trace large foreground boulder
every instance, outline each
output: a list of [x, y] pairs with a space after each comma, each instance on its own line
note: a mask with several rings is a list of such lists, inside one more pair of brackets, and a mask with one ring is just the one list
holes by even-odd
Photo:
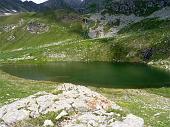
[[[143, 127], [144, 123], [143, 119], [138, 117], [131, 114], [127, 114], [123, 116], [123, 115], [118, 113], [118, 111], [122, 112], [121, 107], [106, 98], [98, 93], [92, 91], [86, 87], [82, 86], [78, 86], [70, 84], [63, 84], [57, 88], [58, 91], [53, 94], [44, 92], [40, 92], [38, 93], [12, 103], [4, 106], [0, 108], [0, 127], [10, 127], [14, 125], [19, 121], [28, 120], [32, 118], [36, 118], [44, 114], [51, 112], [57, 112], [55, 113], [62, 112], [56, 117], [57, 123], [53, 123], [57, 126], [66, 127], [123, 127]], [[67, 119], [62, 118], [67, 114]]]

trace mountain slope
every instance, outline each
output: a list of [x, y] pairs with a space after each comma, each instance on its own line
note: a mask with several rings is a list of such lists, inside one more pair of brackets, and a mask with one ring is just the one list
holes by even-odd
[[1, 40], [0, 44], [1, 46], [1, 50], [16, 48], [35, 46], [52, 42], [56, 42], [65, 40], [66, 39], [83, 39], [85, 35], [84, 34], [83, 36], [84, 32], [82, 29], [81, 21], [81, 17], [78, 14], [64, 10], [61, 10], [56, 12], [52, 11], [44, 13], [27, 13], [5, 17], [1, 17], [0, 20], [0, 27], [1, 35], [0, 33]]
[[156, 11], [163, 8], [167, 6], [170, 6], [170, 1], [168, 0], [120, 0], [116, 1], [112, 0], [105, 0], [105, 5], [106, 11], [112, 14], [113, 13], [122, 14], [126, 14], [128, 15], [134, 13], [135, 15], [142, 16], [149, 15], [155, 11]]
[[[83, 16], [79, 16], [79, 14], [73, 12], [60, 10], [55, 12], [37, 13], [28, 13], [17, 15], [5, 17], [1, 18], [0, 27], [1, 32], [0, 33], [1, 42], [0, 43], [0, 61], [5, 63], [6, 62], [34, 62], [57, 61], [100, 61], [133, 62], [150, 62], [154, 63], [162, 60], [167, 61], [164, 65], [156, 64], [159, 66], [164, 68], [169, 62], [170, 47], [169, 43], [170, 37], [170, 20], [165, 18], [161, 19], [161, 18], [150, 17], [150, 18], [141, 20], [138, 22], [130, 24], [122, 29], [118, 32], [117, 36], [109, 38], [93, 39], [89, 39], [87, 35], [88, 30], [84, 25], [82, 21]], [[166, 68], [170, 68], [169, 65]]]
[[81, 0], [49, 0], [41, 4], [42, 5], [49, 8], [50, 9], [62, 9], [69, 8], [77, 10], [78, 9], [82, 7], [83, 3]]
[[65, 8], [66, 5], [64, 1], [62, 0], [50, 0], [41, 4], [42, 5], [46, 6], [51, 9], [61, 9]]
[[[53, 11], [54, 10], [38, 13], [24, 13], [0, 18], [0, 39], [1, 37], [0, 46], [0, 61], [5, 63], [8, 62], [21, 62], [26, 61], [26, 62], [63, 61], [100, 61], [133, 62], [144, 62], [156, 66], [170, 70], [170, 53], [169, 49], [170, 31], [170, 11], [170, 7], [166, 7], [158, 11], [156, 11], [148, 16], [137, 16], [134, 14], [129, 15], [123, 14], [114, 14], [93, 13], [85, 15], [72, 11], [69, 9]], [[65, 1], [60, 3], [61, 6], [66, 7]], [[90, 35], [95, 35], [95, 37], [91, 36]], [[53, 2], [53, 0], [49, 0]], [[90, 39], [90, 37], [94, 38]]]
[[1, 15], [5, 13], [11, 13], [22, 12], [31, 11], [35, 11], [44, 10], [42, 9], [46, 7], [40, 6], [38, 5], [33, 2], [30, 1], [30, 2], [27, 1], [23, 2], [20, 0], [0, 0], [0, 13]]
[[0, 11], [1, 13], [5, 12], [3, 13], [9, 12], [24, 11], [25, 11], [25, 8], [23, 6], [21, 1], [19, 0], [12, 0], [14, 1], [10, 0], [0, 0]]
[[27, 2], [29, 1], [22, 2], [19, 0], [0, 0], [0, 11], [1, 15], [3, 13], [19, 12], [32, 11], [40, 11], [52, 9], [52, 10], [63, 9], [67, 9], [69, 8], [79, 12], [85, 13], [94, 12], [100, 12], [104, 10], [105, 13], [116, 14], [124, 14], [128, 15], [134, 13], [134, 14], [139, 16], [144, 15], [148, 15], [152, 13], [157, 10], [164, 8], [162, 7], [170, 6], [170, 1], [168, 0], [141, 0], [143, 1], [135, 0], [130, 0], [132, 1], [126, 0], [80, 0], [49, 0], [41, 4], [36, 4], [32, 2]]

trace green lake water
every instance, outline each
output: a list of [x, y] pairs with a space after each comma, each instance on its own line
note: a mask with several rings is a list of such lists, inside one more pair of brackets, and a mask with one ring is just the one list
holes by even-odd
[[91, 86], [102, 87], [123, 88], [148, 88], [165, 87], [169, 87], [170, 85], [170, 73], [166, 72], [162, 70], [158, 69], [142, 64], [117, 63], [94, 62], [90, 63], [72, 62], [58, 62], [56, 63], [48, 63], [37, 65], [4, 65], [0, 67], [1, 70], [15, 76], [27, 79], [38, 80], [44, 80], [60, 82], [72, 83], [79, 84], [87, 86], [89, 85]]

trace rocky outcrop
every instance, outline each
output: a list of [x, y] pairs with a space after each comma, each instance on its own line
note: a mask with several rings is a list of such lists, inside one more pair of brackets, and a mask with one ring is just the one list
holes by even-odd
[[72, 120], [65, 121], [60, 124], [60, 126], [65, 127], [143, 127], [143, 121], [142, 119], [135, 116], [131, 114], [130, 114], [123, 118], [121, 119], [123, 120], [119, 121], [116, 120], [117, 114], [113, 113], [108, 113], [104, 111], [96, 111], [94, 112], [89, 112], [78, 115], [75, 116], [70, 119]]
[[42, 33], [50, 31], [49, 30], [49, 26], [45, 25], [47, 24], [36, 22], [30, 22], [27, 27], [27, 29], [30, 33], [34, 33], [38, 34]]
[[10, 32], [14, 30], [19, 27], [20, 27], [24, 24], [24, 20], [21, 18], [18, 22], [17, 24], [11, 24], [1, 25], [0, 27], [0, 31], [5, 32]]
[[146, 19], [159, 18], [157, 19], [163, 20], [170, 19], [170, 7], [166, 7], [158, 11], [156, 11], [152, 14], [148, 16], [144, 17], [145, 16], [137, 16], [134, 14], [127, 15], [123, 14], [113, 14], [113, 15], [98, 13], [92, 14], [89, 18], [85, 18], [84, 23], [85, 25], [89, 30], [88, 34], [90, 38], [96, 38], [111, 37], [115, 36], [120, 30], [128, 26]]
[[142, 51], [141, 55], [142, 53], [142, 57], [144, 61], [150, 60], [151, 56], [152, 58], [153, 53], [153, 49], [151, 48], [147, 48], [149, 49], [144, 49], [146, 50]]
[[[111, 15], [107, 14], [103, 15], [100, 13], [95, 13], [97, 14], [92, 14], [88, 20], [90, 21], [85, 24], [88, 29], [89, 27], [89, 37], [94, 38], [95, 38], [112, 37], [116, 35], [121, 29], [129, 25], [140, 21], [144, 19], [144, 17], [138, 17], [133, 14], [131, 15], [123, 15], [125, 14], [117, 15]], [[94, 25], [92, 27], [92, 23], [96, 25]]]
[[17, 25], [13, 24], [8, 24], [10, 25], [6, 25], [0, 26], [0, 30], [4, 32], [9, 32], [15, 29], [16, 27], [17, 29]]
[[15, 40], [15, 36], [14, 35], [10, 35], [7, 39], [8, 41], [12, 41]]
[[122, 0], [116, 1], [112, 0], [108, 0], [104, 3], [106, 3], [105, 7], [106, 11], [113, 14], [113, 13], [122, 14], [127, 14], [125, 15], [134, 14], [139, 16], [144, 15], [149, 15], [153, 13], [153, 12], [163, 8], [170, 5], [170, 4], [169, 0], [141, 0], [143, 1], [135, 0]]
[[155, 61], [153, 60], [148, 63], [148, 65], [150, 65], [156, 67], [161, 68], [165, 70], [170, 71], [170, 58], [166, 59], [162, 59]]
[[[113, 127], [143, 127], [144, 123], [143, 119], [138, 117], [131, 114], [128, 114], [124, 116], [120, 113], [119, 115], [118, 111], [122, 112], [123, 111], [120, 106], [109, 100], [103, 96], [83, 86], [77, 86], [70, 84], [63, 84], [57, 88], [58, 92], [53, 92], [53, 94], [44, 92], [40, 92], [23, 99], [17, 101], [10, 104], [4, 106], [0, 108], [0, 127], [9, 127], [13, 125], [17, 122], [22, 120], [26, 120], [38, 117], [49, 112], [61, 112], [57, 117], [57, 123], [53, 123], [62, 127], [73, 127], [77, 126], [82, 127], [89, 127], [93, 126], [98, 127], [104, 126]], [[47, 120], [43, 123], [46, 125], [53, 124], [51, 120]], [[67, 116], [70, 118], [59, 120], [61, 118], [65, 116]], [[109, 108], [112, 110], [108, 113]]]

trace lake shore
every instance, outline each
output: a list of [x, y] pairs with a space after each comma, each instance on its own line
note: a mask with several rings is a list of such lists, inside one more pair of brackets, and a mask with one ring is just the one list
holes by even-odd
[[[102, 88], [88, 87], [91, 89], [105, 96], [123, 108], [123, 110], [136, 115], [144, 119], [145, 123], [145, 125], [150, 126], [156, 126], [161, 127], [162, 125], [165, 127], [170, 124], [169, 117], [169, 112], [170, 112], [168, 108], [165, 108], [170, 106], [169, 99], [170, 88], [148, 89], [112, 89]], [[39, 81], [27, 80], [20, 78], [15, 77], [1, 71], [0, 72], [0, 78], [1, 86], [2, 86], [0, 90], [1, 96], [1, 101], [0, 99], [1, 106], [7, 104], [8, 104], [17, 100], [34, 94], [40, 91], [45, 91], [51, 93], [56, 89], [56, 84], [57, 86], [61, 83], [43, 81]], [[160, 124], [159, 120], [160, 119], [160, 117], [162, 119]]]

